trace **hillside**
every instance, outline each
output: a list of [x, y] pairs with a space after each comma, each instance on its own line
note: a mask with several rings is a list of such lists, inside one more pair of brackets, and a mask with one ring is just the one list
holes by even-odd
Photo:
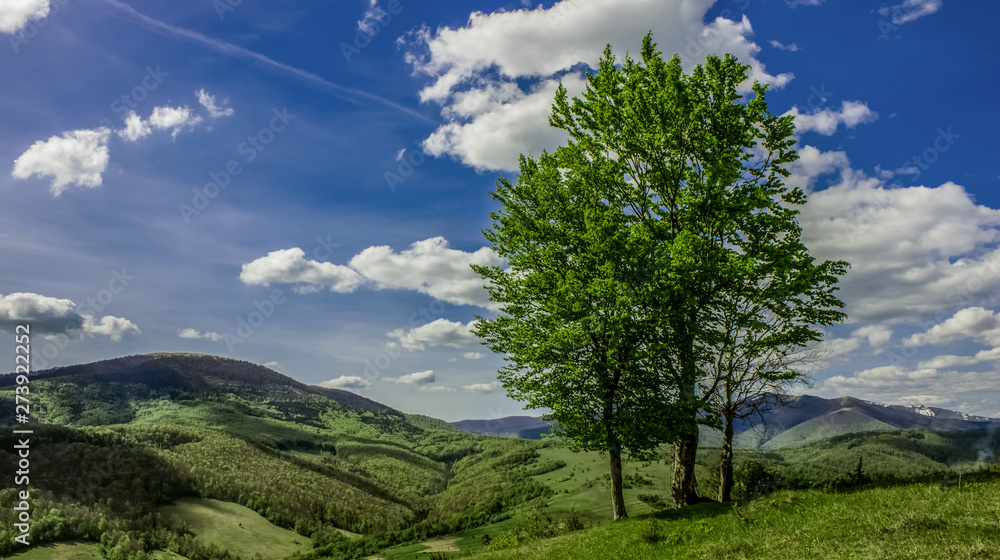
[[1000, 477], [994, 472], [966, 479], [960, 487], [954, 479], [931, 484], [867, 489], [846, 493], [828, 493], [818, 490], [780, 492], [743, 505], [700, 504], [680, 512], [670, 511], [571, 532], [549, 528], [560, 535], [550, 538], [525, 536], [521, 544], [469, 556], [474, 560], [641, 560], [657, 558], [680, 558], [694, 560], [739, 559], [747, 560], [841, 558], [876, 560], [963, 560], [1000, 558]]
[[[294, 530], [314, 546], [363, 552], [497, 520], [521, 502], [546, 494], [548, 489], [516, 472], [539, 457], [532, 442], [481, 437], [459, 431], [445, 423], [424, 417], [410, 417], [389, 407], [345, 391], [308, 386], [262, 366], [213, 356], [159, 354], [129, 357], [38, 372], [31, 379], [33, 472], [42, 473], [31, 478], [35, 512], [56, 512], [32, 525], [33, 542], [76, 539], [101, 543], [104, 552], [138, 553], [144, 547], [173, 550], [192, 560], [225, 557], [198, 539], [181, 519], [171, 520], [165, 507], [185, 499], [211, 498], [248, 507], [276, 526]], [[0, 432], [0, 470], [16, 471], [11, 430]], [[7, 507], [0, 514], [0, 553], [12, 552], [13, 512]], [[12, 378], [0, 378], [0, 402], [13, 409]], [[0, 487], [0, 499], [9, 504], [15, 489]], [[371, 538], [351, 540], [344, 534], [362, 534]]]

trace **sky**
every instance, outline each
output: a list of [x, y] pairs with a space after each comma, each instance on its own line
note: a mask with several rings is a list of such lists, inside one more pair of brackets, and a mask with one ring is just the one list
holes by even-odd
[[[550, 2], [376, 0], [255, 2], [250, 0], [5, 0], [0, 6], [0, 193], [0, 330], [12, 334], [17, 323], [31, 323], [34, 370], [156, 351], [215, 354], [266, 365], [305, 383], [344, 388], [402, 410], [450, 420], [503, 417], [523, 411], [495, 379], [504, 362], [468, 331], [471, 322], [498, 312], [469, 264], [503, 265], [482, 236], [496, 203], [489, 195], [499, 177], [515, 179], [518, 155], [551, 150], [566, 140], [546, 123], [557, 83], [577, 96], [607, 43], [619, 58], [637, 49], [648, 31], [667, 57], [677, 52], [688, 71], [710, 55], [734, 54], [751, 66], [750, 78], [767, 84], [770, 112], [795, 115], [799, 156], [787, 182], [810, 193], [800, 216], [804, 241], [818, 260], [843, 259], [852, 265], [839, 284], [848, 319], [823, 331], [825, 360], [804, 392], [830, 398], [847, 395], [884, 403], [935, 406], [1000, 418], [1000, 246], [1000, 161], [997, 157], [1000, 5], [942, 0], [904, 0], [870, 3], [815, 0], [569, 0]], [[0, 360], [14, 370], [14, 337], [0, 345]]]

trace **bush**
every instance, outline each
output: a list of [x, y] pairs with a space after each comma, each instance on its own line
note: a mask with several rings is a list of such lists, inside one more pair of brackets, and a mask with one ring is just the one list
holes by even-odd
[[784, 487], [784, 480], [773, 467], [761, 461], [755, 460], [748, 460], [741, 463], [734, 471], [734, 482], [733, 497], [739, 499], [750, 499], [772, 493]]
[[669, 507], [660, 495], [654, 494], [640, 494], [638, 497], [639, 500], [645, 503], [657, 511], [661, 511]]
[[644, 526], [641, 532], [641, 538], [647, 542], [652, 543], [659, 543], [664, 537], [662, 525], [660, 523], [656, 518], [650, 517]]

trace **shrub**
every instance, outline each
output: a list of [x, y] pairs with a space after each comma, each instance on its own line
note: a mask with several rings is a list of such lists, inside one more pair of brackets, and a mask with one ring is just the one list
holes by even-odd
[[650, 543], [659, 543], [664, 537], [662, 525], [660, 523], [656, 518], [650, 517], [644, 525], [641, 532], [641, 538]]
[[772, 493], [783, 487], [783, 479], [773, 467], [761, 461], [755, 460], [747, 460], [740, 464], [734, 471], [734, 497], [738, 499], [748, 499]]

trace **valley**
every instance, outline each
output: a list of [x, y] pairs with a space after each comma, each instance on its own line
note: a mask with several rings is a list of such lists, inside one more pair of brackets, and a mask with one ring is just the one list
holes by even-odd
[[[483, 553], [485, 558], [519, 558], [490, 550], [523, 545], [539, 550], [568, 538], [585, 539], [614, 530], [641, 531], [641, 519], [661, 518], [666, 528], [703, 516], [707, 523], [722, 523], [758, 494], [784, 493], [806, 503], [831, 499], [858, 486], [887, 492], [915, 481], [951, 489], [960, 474], [979, 480], [976, 491], [995, 491], [995, 461], [982, 461], [984, 449], [992, 453], [1000, 443], [993, 421], [927, 415], [846, 398], [835, 401], [807, 397], [798, 405], [773, 412], [766, 432], [753, 425], [742, 426], [737, 441], [746, 442], [737, 452], [739, 506], [705, 504], [677, 511], [668, 507], [671, 466], [668, 454], [624, 461], [625, 503], [632, 522], [609, 528], [611, 508], [606, 458], [598, 453], [575, 453], [558, 439], [534, 440], [471, 434], [441, 420], [401, 412], [346, 391], [308, 386], [256, 364], [211, 356], [161, 355], [136, 356], [40, 372], [31, 380], [35, 426], [32, 438], [32, 548], [21, 553], [13, 542], [12, 518], [3, 519], [0, 553], [22, 560], [44, 558], [189, 559], [438, 558]], [[695, 468], [701, 495], [714, 497], [720, 451], [706, 431]], [[0, 467], [9, 473], [16, 469], [10, 430], [3, 431]], [[0, 400], [14, 404], [10, 380], [0, 380]], [[11, 503], [13, 488], [0, 488], [3, 503]], [[863, 458], [864, 481], [851, 479]], [[851, 422], [833, 422], [847, 409]]]

